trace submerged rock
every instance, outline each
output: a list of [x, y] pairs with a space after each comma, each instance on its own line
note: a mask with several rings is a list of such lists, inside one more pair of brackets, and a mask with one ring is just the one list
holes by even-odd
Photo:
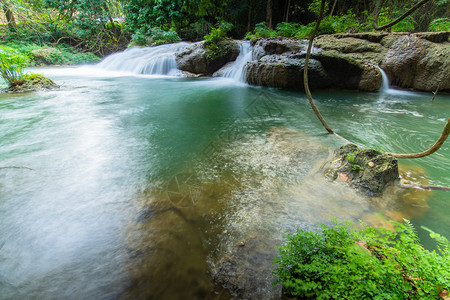
[[203, 42], [195, 43], [186, 47], [186, 49], [176, 54], [176, 61], [178, 68], [182, 71], [186, 71], [195, 74], [211, 75], [229, 62], [235, 60], [239, 54], [239, 45], [237, 41], [231, 41], [222, 41], [220, 46], [226, 51], [218, 55], [213, 56], [208, 48], [206, 48]]
[[10, 87], [4, 90], [6, 92], [30, 92], [40, 90], [46, 90], [50, 89], [59, 88], [59, 86], [55, 82], [50, 79], [45, 77], [45, 76], [38, 74], [33, 74], [27, 76], [23, 83], [13, 86]]
[[281, 298], [281, 285], [273, 286], [271, 283], [277, 279], [272, 273], [273, 267], [272, 263], [273, 259], [277, 254], [277, 250], [274, 246], [277, 242], [268, 240], [257, 234], [253, 234], [235, 244], [231, 253], [224, 256], [213, 271], [213, 276], [215, 283], [228, 291], [232, 299], [266, 299], [268, 300]]
[[329, 167], [325, 169], [325, 175], [333, 180], [338, 179], [348, 183], [352, 187], [362, 193], [372, 196], [381, 196], [386, 186], [394, 182], [399, 178], [398, 163], [396, 159], [390, 155], [371, 149], [360, 148], [353, 144], [347, 144], [337, 149], [334, 154], [334, 158]]

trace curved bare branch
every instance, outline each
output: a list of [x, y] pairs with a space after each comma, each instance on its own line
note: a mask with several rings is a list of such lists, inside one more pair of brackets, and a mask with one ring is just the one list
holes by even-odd
[[388, 153], [386, 153], [391, 155], [396, 158], [419, 158], [427, 156], [434, 153], [435, 152], [440, 149], [449, 135], [450, 133], [450, 119], [449, 117], [441, 135], [434, 145], [432, 146], [428, 149], [422, 152], [418, 153], [406, 154]]

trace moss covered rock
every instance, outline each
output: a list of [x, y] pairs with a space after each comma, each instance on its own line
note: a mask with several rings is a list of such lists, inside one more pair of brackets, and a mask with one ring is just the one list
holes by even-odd
[[390, 155], [382, 153], [373, 149], [361, 148], [353, 144], [348, 144], [339, 148], [335, 151], [333, 160], [325, 171], [326, 176], [334, 180], [340, 180], [346, 182], [355, 189], [365, 194], [372, 196], [380, 196], [383, 192], [386, 186], [393, 183], [399, 178], [398, 161]]
[[44, 90], [48, 89], [59, 88], [59, 86], [55, 82], [48, 78], [40, 74], [30, 74], [25, 77], [25, 78], [22, 83], [15, 85], [10, 87], [5, 90], [7, 92], [29, 92], [39, 90]]

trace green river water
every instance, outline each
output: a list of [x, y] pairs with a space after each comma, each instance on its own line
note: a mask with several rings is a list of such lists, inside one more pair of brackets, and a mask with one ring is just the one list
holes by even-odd
[[[450, 238], [450, 194], [442, 191], [424, 191], [389, 188], [384, 198], [362, 197], [338, 182], [329, 182], [321, 176], [320, 167], [332, 151], [342, 143], [323, 129], [313, 113], [303, 93], [250, 86], [226, 79], [188, 79], [171, 77], [139, 76], [102, 72], [94, 68], [56, 68], [39, 70], [62, 86], [57, 90], [29, 93], [0, 95], [0, 240], [0, 299], [216, 299], [210, 273], [223, 255], [229, 252], [233, 244], [252, 234], [279, 243], [284, 232], [298, 228], [312, 228], [316, 222], [329, 222], [335, 217], [354, 221], [361, 219], [370, 224], [383, 224], [377, 213], [394, 220], [411, 219], [427, 248], [433, 246], [422, 225]], [[450, 95], [439, 95], [430, 103], [431, 94], [388, 91], [377, 93], [324, 91], [314, 93], [319, 108], [329, 123], [339, 134], [357, 143], [393, 152], [419, 152], [430, 146], [439, 136], [450, 112]], [[400, 161], [402, 170], [415, 183], [450, 186], [450, 141], [435, 154], [421, 159]]]

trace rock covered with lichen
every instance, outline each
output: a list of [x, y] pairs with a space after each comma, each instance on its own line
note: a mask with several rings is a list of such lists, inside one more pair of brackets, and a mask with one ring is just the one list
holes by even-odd
[[345, 182], [355, 189], [362, 193], [372, 196], [381, 196], [386, 186], [395, 182], [399, 177], [398, 162], [393, 156], [377, 151], [373, 149], [361, 148], [353, 144], [347, 144], [335, 150], [333, 159], [325, 170], [325, 175], [332, 180], [337, 180]]

